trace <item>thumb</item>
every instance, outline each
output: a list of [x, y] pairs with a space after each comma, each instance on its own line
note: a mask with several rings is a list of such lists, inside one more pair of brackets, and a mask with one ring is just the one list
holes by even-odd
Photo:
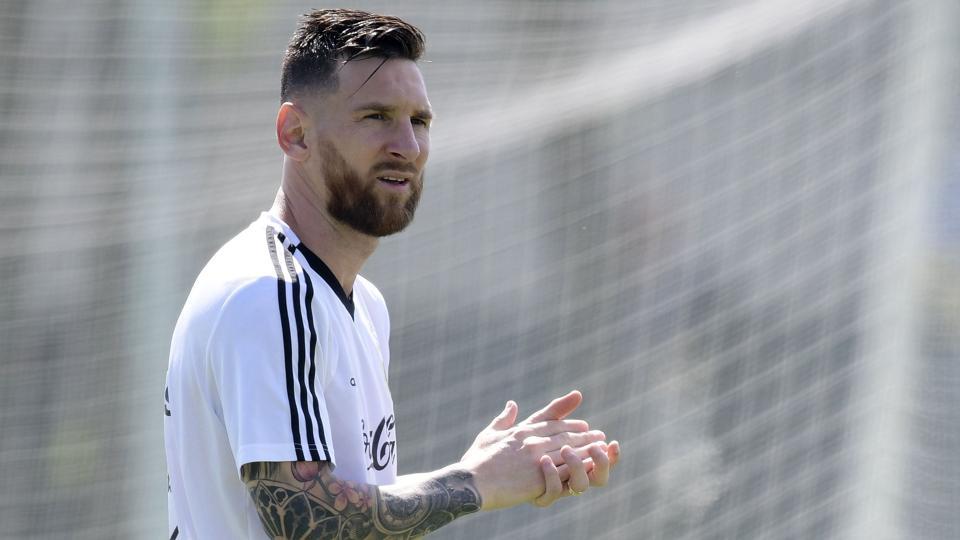
[[514, 425], [518, 412], [518, 407], [516, 403], [509, 399], [506, 404], [504, 410], [491, 422], [490, 427], [497, 430], [502, 430], [507, 429]]

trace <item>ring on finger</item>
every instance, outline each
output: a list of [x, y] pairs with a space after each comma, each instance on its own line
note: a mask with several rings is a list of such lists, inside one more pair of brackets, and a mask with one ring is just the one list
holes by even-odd
[[582, 494], [584, 492], [574, 490], [572, 486], [568, 486], [568, 493], [569, 495], [578, 496]]

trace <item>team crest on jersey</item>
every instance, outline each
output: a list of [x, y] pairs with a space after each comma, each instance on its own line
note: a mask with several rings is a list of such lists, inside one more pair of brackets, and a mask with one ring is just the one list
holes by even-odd
[[361, 418], [361, 424], [364, 447], [368, 465], [367, 470], [374, 469], [379, 471], [384, 469], [396, 459], [395, 425], [394, 414], [381, 419], [376, 427], [368, 430], [365, 421]]

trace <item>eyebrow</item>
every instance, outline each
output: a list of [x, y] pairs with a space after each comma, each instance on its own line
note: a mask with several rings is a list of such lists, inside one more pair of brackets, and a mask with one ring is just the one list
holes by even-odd
[[[380, 112], [392, 113], [396, 111], [397, 107], [378, 102], [369, 102], [357, 106], [353, 109], [356, 111], [370, 110]], [[425, 109], [414, 111], [414, 117], [430, 120], [434, 118], [432, 111]]]

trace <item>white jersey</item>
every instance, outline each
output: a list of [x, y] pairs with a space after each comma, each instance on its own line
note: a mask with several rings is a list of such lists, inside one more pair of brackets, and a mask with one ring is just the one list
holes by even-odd
[[349, 298], [329, 268], [302, 244], [290, 228], [276, 217], [266, 213], [222, 247], [201, 272], [186, 302], [173, 335], [165, 393], [165, 442], [169, 481], [169, 535], [184, 539], [261, 539], [266, 536], [250, 496], [238, 473], [243, 464], [261, 461], [330, 461], [338, 478], [380, 485], [392, 483], [396, 477], [396, 435], [393, 405], [387, 382], [389, 321], [383, 297], [371, 283], [358, 275]]

